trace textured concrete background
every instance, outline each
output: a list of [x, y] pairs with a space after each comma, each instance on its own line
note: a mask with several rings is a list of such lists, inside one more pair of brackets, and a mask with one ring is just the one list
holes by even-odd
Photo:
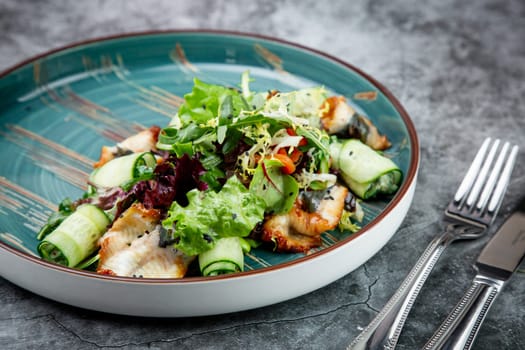
[[[482, 0], [471, 2], [457, 0], [413, 1], [366, 0], [354, 1], [134, 1], [54, 1], [0, 0], [0, 71], [35, 54], [79, 40], [131, 31], [186, 28], [226, 29], [265, 34], [293, 41], [334, 55], [359, 67], [386, 85], [403, 104], [414, 121], [421, 141], [421, 166], [417, 189], [411, 210], [399, 231], [384, 249], [358, 270], [322, 289], [291, 301], [260, 309], [228, 315], [187, 319], [147, 319], [116, 316], [82, 310], [47, 300], [0, 279], [0, 349], [34, 349], [44, 347], [67, 349], [121, 348], [126, 349], [162, 348], [251, 349], [343, 349], [375, 315], [390, 297], [439, 228], [438, 220], [477, 148], [486, 136], [500, 137], [518, 143], [522, 149], [497, 226], [525, 192], [525, 73], [525, 3], [521, 0]], [[419, 349], [466, 289], [474, 272], [472, 264], [489, 237], [477, 241], [458, 243], [447, 250], [417, 300], [400, 341], [399, 349]], [[475, 349], [525, 349], [525, 273], [515, 275], [498, 298], [485, 322], [475, 345]]]

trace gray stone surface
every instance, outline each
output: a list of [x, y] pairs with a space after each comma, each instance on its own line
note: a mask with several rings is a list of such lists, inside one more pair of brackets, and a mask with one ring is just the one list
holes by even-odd
[[[282, 38], [321, 50], [354, 64], [378, 79], [398, 97], [412, 117], [419, 134], [421, 146], [421, 167], [414, 201], [406, 219], [393, 239], [375, 256], [359, 269], [326, 287], [290, 301], [260, 309], [222, 316], [179, 319], [150, 319], [116, 316], [83, 310], [46, 300], [0, 278], [0, 349], [35, 349], [39, 348], [82, 349], [112, 348], [133, 349], [203, 348], [210, 349], [343, 349], [376, 314], [390, 297], [428, 243], [440, 228], [437, 221], [476, 149], [486, 136], [500, 137], [518, 143], [522, 150], [497, 226], [525, 192], [525, 61], [525, 3], [521, 0], [481, 0], [474, 2], [456, 0], [424, 1], [408, 0], [310, 1], [54, 1], [0, 0], [0, 71], [35, 54], [79, 40], [124, 32], [157, 29], [197, 28], [224, 29], [258, 33]], [[419, 349], [463, 293], [474, 273], [472, 264], [489, 236], [478, 241], [454, 244], [444, 255], [418, 298], [402, 335], [398, 349]], [[481, 329], [474, 349], [525, 349], [525, 274], [517, 273], [498, 298]]]

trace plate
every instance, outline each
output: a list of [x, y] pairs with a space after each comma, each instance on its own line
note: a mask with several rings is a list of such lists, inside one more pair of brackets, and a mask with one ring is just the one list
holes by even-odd
[[[419, 161], [419, 147], [415, 128], [403, 107], [387, 89], [367, 74], [347, 63], [318, 51], [277, 39], [241, 33], [206, 31], [167, 31], [128, 34], [82, 42], [49, 52], [21, 63], [0, 75], [0, 148], [2, 163], [0, 174], [0, 270], [2, 277], [39, 295], [78, 307], [119, 314], [161, 317], [197, 316], [227, 313], [265, 306], [299, 296], [324, 286], [356, 269], [380, 250], [394, 234], [404, 218], [413, 198]], [[362, 230], [355, 234], [331, 232], [323, 235], [323, 246], [307, 254], [279, 254], [256, 249], [247, 258], [245, 271], [238, 274], [207, 278], [195, 277], [180, 279], [140, 279], [105, 276], [55, 265], [41, 260], [36, 253], [36, 232], [63, 197], [78, 198], [84, 191], [85, 180], [103, 145], [110, 145], [150, 125], [166, 125], [181, 103], [181, 96], [190, 91], [195, 77], [208, 82], [234, 86], [239, 84], [241, 73], [250, 70], [253, 90], [277, 89], [282, 91], [323, 85], [333, 94], [344, 95], [359, 112], [365, 114], [391, 139], [393, 146], [385, 153], [398, 164], [405, 174], [401, 188], [393, 198], [364, 203], [365, 217]]]

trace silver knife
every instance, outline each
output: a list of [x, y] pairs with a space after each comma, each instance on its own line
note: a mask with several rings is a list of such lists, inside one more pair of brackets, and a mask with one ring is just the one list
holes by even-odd
[[475, 265], [477, 272], [471, 286], [460, 301], [423, 348], [426, 350], [445, 349], [470, 349], [481, 325], [492, 304], [500, 291], [524, 258], [525, 254], [525, 199], [523, 199], [518, 208], [505, 222], [495, 235], [483, 249]]

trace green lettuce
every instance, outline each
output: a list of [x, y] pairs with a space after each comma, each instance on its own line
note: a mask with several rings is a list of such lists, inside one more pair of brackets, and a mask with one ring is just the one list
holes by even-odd
[[250, 190], [263, 198], [266, 204], [266, 211], [277, 214], [289, 212], [293, 205], [297, 197], [299, 189], [298, 183], [292, 176], [283, 174], [281, 170], [282, 164], [276, 160], [266, 159], [259, 163], [252, 180], [250, 184]]
[[174, 247], [190, 256], [199, 254], [212, 248], [218, 239], [226, 237], [247, 237], [258, 222], [263, 220], [264, 216], [265, 204], [264, 200], [246, 188], [234, 175], [225, 184], [219, 192], [191, 190], [187, 194], [189, 203], [185, 208], [174, 202], [168, 212], [168, 216], [162, 223], [165, 228], [170, 231], [175, 242]]
[[227, 120], [231, 119], [239, 114], [242, 109], [246, 110], [250, 109], [246, 101], [238, 90], [223, 86], [205, 83], [195, 78], [192, 92], [184, 96], [185, 102], [180, 107], [178, 114], [183, 126], [185, 126], [193, 122], [199, 124], [205, 124], [217, 117], [221, 117], [221, 123], [227, 124]]

